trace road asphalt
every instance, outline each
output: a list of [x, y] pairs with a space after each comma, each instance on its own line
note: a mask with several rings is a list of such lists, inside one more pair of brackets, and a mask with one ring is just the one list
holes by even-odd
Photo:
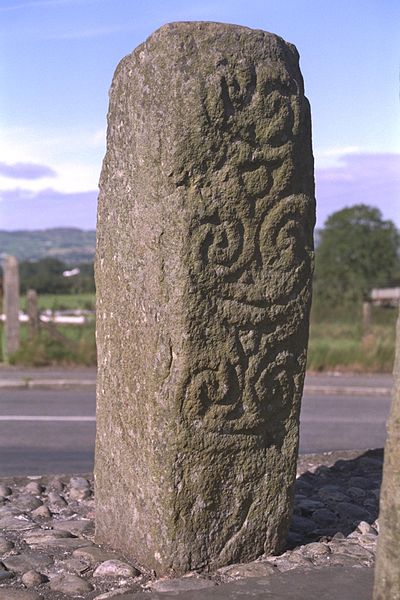
[[170, 600], [234, 600], [250, 599], [257, 600], [372, 600], [373, 577], [374, 573], [372, 568], [364, 567], [354, 567], [350, 568], [333, 566], [312, 569], [299, 575], [297, 571], [288, 571], [267, 577], [251, 578], [242, 579], [235, 582], [214, 587], [181, 593], [155, 592], [151, 593], [143, 592], [118, 596], [114, 600]]
[[[88, 368], [70, 369], [26, 369], [0, 367], [0, 475], [24, 474], [29, 475], [59, 472], [90, 472], [93, 468], [95, 429], [95, 369]], [[386, 437], [386, 421], [391, 401], [391, 377], [386, 375], [370, 376], [350, 376], [307, 375], [301, 411], [300, 454], [319, 453], [334, 450], [353, 450], [383, 447]]]
[[[24, 368], [0, 365], [0, 388], [23, 387], [60, 387], [87, 387], [94, 386], [96, 381], [96, 367], [78, 367], [68, 368], [50, 367]], [[393, 380], [391, 374], [351, 374], [353, 373], [307, 373], [305, 381], [305, 391], [312, 393], [331, 393], [352, 394], [357, 393], [379, 395], [390, 395]]]

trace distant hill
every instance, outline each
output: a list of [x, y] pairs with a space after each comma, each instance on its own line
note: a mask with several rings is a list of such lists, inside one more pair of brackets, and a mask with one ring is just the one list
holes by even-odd
[[51, 229], [37, 230], [6, 231], [0, 230], [0, 256], [8, 255], [14, 255], [20, 260], [37, 260], [47, 257], [52, 257], [57, 258], [69, 264], [93, 261], [95, 252], [95, 231], [86, 231], [75, 228], [55, 228]]

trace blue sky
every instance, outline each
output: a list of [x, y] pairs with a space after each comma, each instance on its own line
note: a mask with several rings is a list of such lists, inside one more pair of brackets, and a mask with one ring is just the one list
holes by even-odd
[[163, 23], [179, 20], [206, 20], [236, 23], [277, 33], [298, 47], [306, 91], [312, 107], [318, 226], [335, 210], [360, 202], [376, 206], [400, 228], [400, 120], [399, 115], [400, 3], [396, 0], [221, 0], [217, 2], [170, 0], [0, 0], [0, 213], [0, 229], [30, 229], [60, 226], [95, 227], [98, 179], [105, 150], [105, 130], [109, 87], [116, 64]]

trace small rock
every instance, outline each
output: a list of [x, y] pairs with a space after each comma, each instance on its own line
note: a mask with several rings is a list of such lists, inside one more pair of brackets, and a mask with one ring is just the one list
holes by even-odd
[[23, 573], [32, 570], [42, 569], [52, 564], [53, 560], [51, 557], [45, 554], [29, 551], [31, 552], [25, 552], [21, 554], [10, 556], [8, 558], [4, 558], [3, 561], [7, 569], [16, 573]]
[[349, 501], [349, 496], [343, 493], [338, 489], [337, 490], [331, 489], [325, 489], [327, 488], [331, 488], [331, 486], [327, 486], [322, 488], [318, 491], [318, 495], [323, 499], [328, 502], [345, 502]]
[[353, 543], [349, 543], [348, 545], [347, 543], [345, 550], [347, 555], [354, 557], [352, 556], [362, 559], [371, 559], [373, 558], [373, 554], [371, 551], [364, 547], [358, 544]]
[[273, 557], [273, 560], [269, 559], [269, 562], [274, 565], [276, 569], [280, 572], [284, 572], [296, 569], [299, 566], [297, 561], [290, 560], [288, 556], [284, 556], [286, 557]]
[[46, 576], [34, 570], [29, 570], [31, 571], [28, 571], [22, 575], [22, 581], [25, 586], [29, 588], [30, 587], [34, 587], [39, 585], [47, 581], [48, 579]]
[[72, 500], [81, 501], [86, 499], [90, 497], [91, 493], [90, 489], [71, 488], [70, 493], [70, 499]]
[[365, 490], [366, 490], [370, 489], [371, 485], [371, 484], [370, 480], [364, 477], [355, 476], [350, 478], [348, 483], [350, 487], [354, 487], [361, 488]]
[[299, 509], [300, 507], [301, 512], [307, 515], [313, 513], [315, 510], [324, 508], [325, 505], [321, 502], [316, 500], [305, 498], [307, 499], [301, 500], [297, 505], [296, 501], [296, 505]]
[[319, 525], [319, 526], [328, 525], [332, 525], [336, 520], [336, 515], [331, 511], [325, 508], [321, 508], [323, 509], [318, 509], [313, 512], [312, 517], [313, 521]]
[[289, 554], [288, 557], [289, 562], [306, 569], [308, 569], [312, 567], [312, 563], [310, 559], [309, 558], [302, 555], [300, 551], [296, 551]]
[[12, 490], [10, 487], [0, 483], [0, 496], [5, 497], [11, 496], [12, 494]]
[[373, 471], [381, 472], [383, 463], [381, 459], [376, 458], [368, 457], [361, 457], [359, 460], [360, 467], [364, 470], [369, 474], [372, 470]]
[[358, 500], [366, 497], [366, 490], [356, 487], [350, 487], [347, 489], [347, 493], [350, 497], [356, 499], [354, 500]]
[[378, 512], [378, 503], [376, 499], [374, 498], [366, 498], [368, 499], [364, 500], [363, 504], [370, 513], [373, 514]]
[[49, 482], [46, 487], [46, 493], [49, 495], [52, 491], [54, 492], [58, 492], [58, 493], [62, 492], [64, 488], [64, 484], [60, 478], [58, 477], [53, 477]]
[[52, 514], [48, 507], [44, 505], [42, 505], [37, 508], [31, 512], [31, 515], [38, 518], [51, 518]]
[[91, 489], [90, 482], [86, 479], [82, 477], [72, 477], [69, 482], [70, 488], [70, 499], [78, 501], [85, 500], [91, 496]]
[[291, 531], [289, 531], [289, 532], [286, 539], [286, 544], [288, 548], [294, 548], [304, 543], [304, 539], [302, 534]]
[[371, 517], [369, 512], [363, 508], [357, 505], [351, 503], [345, 502], [339, 502], [336, 507], [336, 511], [338, 515], [341, 519], [346, 519], [347, 521], [354, 522], [363, 520], [368, 521]]
[[2, 563], [0, 563], [0, 583], [4, 582], [4, 581], [13, 577], [14, 577], [14, 574], [6, 569]]
[[361, 521], [358, 525], [357, 528], [360, 532], [362, 534], [370, 534], [377, 535], [377, 531], [371, 525], [365, 521]]
[[108, 600], [111, 598], [120, 597], [121, 599], [125, 597], [124, 595], [127, 594], [132, 594], [137, 590], [130, 588], [119, 588], [121, 589], [112, 590], [108, 592], [103, 593], [95, 597], [93, 600]]
[[94, 589], [92, 585], [86, 580], [76, 575], [72, 574], [62, 574], [51, 579], [49, 586], [51, 590], [69, 595], [81, 595], [89, 592]]
[[55, 548], [59, 548], [65, 552], [71, 552], [76, 549], [82, 547], [88, 546], [91, 542], [85, 539], [79, 538], [60, 538], [49, 535], [44, 537], [35, 539], [34, 541], [30, 540], [29, 545], [35, 548], [43, 548], [49, 551]]
[[295, 531], [311, 531], [314, 529], [315, 525], [312, 519], [305, 517], [304, 517], [297, 515], [293, 515], [292, 521], [291, 524], [291, 529]]
[[93, 574], [94, 577], [135, 577], [141, 574], [139, 570], [132, 566], [128, 564], [118, 560], [108, 560], [101, 563], [95, 570]]
[[63, 530], [71, 533], [72, 534], [80, 534], [92, 527], [93, 525], [92, 521], [87, 519], [69, 519], [71, 520], [54, 521], [53, 525], [55, 530]]
[[224, 577], [231, 579], [237, 579], [251, 577], [262, 577], [273, 574], [277, 572], [276, 568], [272, 566], [269, 562], [258, 561], [254, 561], [249, 563], [229, 565], [221, 568], [217, 570], [217, 573]]
[[32, 591], [28, 591], [15, 589], [5, 588], [0, 588], [0, 600], [42, 600], [42, 596]]
[[342, 554], [338, 554], [334, 553], [336, 554], [331, 554], [328, 558], [330, 566], [331, 565], [345, 566], [350, 567], [357, 566], [358, 562], [355, 557], [353, 557], [343, 553]]
[[312, 492], [313, 490], [313, 486], [309, 483], [305, 481], [302, 476], [302, 478], [301, 479], [297, 479], [295, 483], [296, 497], [298, 493], [301, 494], [308, 494]]
[[27, 532], [23, 537], [24, 541], [30, 543], [33, 539], [35, 543], [39, 539], [48, 537], [59, 538], [57, 539], [66, 538], [70, 538], [73, 536], [69, 532], [60, 530], [48, 529], [42, 529], [40, 528], [33, 531]]
[[93, 566], [99, 563], [109, 560], [114, 560], [118, 558], [115, 554], [110, 551], [105, 550], [96, 546], [90, 546], [87, 543], [86, 546], [80, 548], [73, 551], [72, 556], [82, 560]]
[[25, 494], [21, 494], [14, 499], [13, 500], [13, 504], [19, 509], [24, 512], [28, 512], [33, 510], [39, 507], [43, 504], [41, 500], [29, 493]]
[[63, 570], [73, 573], [78, 573], [78, 574], [82, 573], [86, 571], [90, 568], [87, 563], [83, 561], [76, 558], [71, 558], [59, 563], [57, 566]]
[[26, 517], [22, 517], [15, 515], [10, 515], [8, 516], [3, 516], [0, 520], [0, 529], [14, 531], [19, 531], [30, 530], [35, 528], [38, 526]]
[[32, 481], [26, 485], [24, 489], [25, 492], [35, 495], [41, 495], [44, 490], [44, 488], [39, 482], [35, 481]]
[[214, 587], [217, 584], [211, 580], [190, 575], [181, 578], [173, 579], [161, 579], [150, 583], [149, 586], [152, 591], [165, 592], [171, 592], [176, 593], [194, 590], [203, 589]]
[[0, 554], [5, 554], [12, 550], [14, 547], [14, 543], [8, 540], [3, 536], [0, 536]]
[[52, 511], [54, 512], [58, 512], [57, 508], [58, 509], [62, 509], [66, 507], [67, 503], [65, 499], [56, 492], [52, 491], [48, 493], [48, 502]]
[[77, 476], [73, 476], [75, 477], [71, 477], [69, 484], [71, 489], [89, 489], [90, 491], [90, 482], [85, 478]]
[[326, 544], [318, 542], [314, 542], [306, 545], [303, 548], [303, 552], [304, 556], [312, 558], [318, 556], [325, 556], [331, 554], [331, 550]]

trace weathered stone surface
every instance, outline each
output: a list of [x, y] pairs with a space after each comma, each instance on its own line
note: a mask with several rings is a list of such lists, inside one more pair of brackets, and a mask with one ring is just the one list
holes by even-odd
[[14, 543], [11, 541], [7, 540], [4, 536], [0, 536], [0, 555], [6, 554], [7, 552], [11, 551], [14, 547]]
[[252, 563], [231, 565], [219, 569], [218, 572], [224, 579], [237, 579], [249, 577], [256, 577], [267, 576], [275, 574], [277, 570], [269, 562], [257, 561], [250, 562]]
[[18, 260], [13, 256], [5, 256], [3, 266], [3, 279], [4, 293], [3, 308], [5, 316], [4, 333], [4, 345], [3, 349], [6, 360], [19, 349], [20, 340], [19, 307], [20, 296], [19, 293], [19, 277]]
[[33, 569], [42, 569], [46, 567], [52, 563], [52, 560], [50, 556], [44, 554], [28, 552], [24, 552], [23, 554], [16, 555], [7, 557], [2, 560], [4, 564], [8, 570], [18, 573], [23, 573], [29, 571]]
[[36, 509], [43, 505], [42, 501], [34, 496], [30, 492], [25, 494], [21, 494], [13, 500], [13, 504], [20, 510], [24, 512], [28, 512]]
[[8, 486], [4, 484], [0, 484], [0, 496], [7, 497], [11, 495], [12, 493], [12, 489]]
[[86, 580], [76, 575], [72, 574], [62, 574], [51, 579], [49, 586], [51, 590], [74, 596], [78, 595], [82, 595], [93, 590], [93, 586]]
[[95, 570], [93, 574], [94, 577], [135, 577], [140, 575], [140, 571], [134, 567], [126, 563], [119, 560], [112, 559], [102, 562]]
[[151, 590], [165, 593], [172, 592], [177, 594], [180, 592], [185, 592], [193, 590], [206, 589], [215, 587], [216, 583], [212, 580], [194, 576], [188, 576], [175, 579], [162, 579], [152, 582], [149, 586]]
[[396, 348], [393, 375], [394, 379], [393, 393], [391, 410], [388, 422], [388, 434], [385, 447], [385, 455], [382, 486], [380, 501], [379, 524], [380, 537], [377, 552], [373, 600], [399, 600], [400, 596], [400, 474], [399, 466], [400, 452], [400, 311], [399, 311], [396, 330]]
[[[320, 506], [318, 490], [326, 485], [327, 471], [320, 473], [316, 466], [323, 463], [329, 466], [329, 481], [344, 492], [348, 491], [350, 479], [355, 474], [369, 478], [371, 498], [375, 497], [374, 516], [369, 529], [367, 522], [360, 522], [357, 527], [344, 525], [338, 515], [332, 539], [328, 527], [319, 529], [316, 521], [310, 538], [307, 532], [290, 533], [287, 544], [290, 549], [280, 556], [263, 557], [262, 561], [237, 565], [230, 565], [225, 571], [231, 570], [245, 577], [244, 587], [237, 586], [237, 594], [241, 599], [243, 590], [253, 590], [254, 569], [262, 569], [264, 580], [279, 579], [281, 573], [293, 573], [298, 582], [306, 581], [313, 571], [330, 565], [348, 565], [346, 586], [348, 599], [371, 597], [366, 593], [354, 594], [354, 575], [366, 566], [372, 571], [379, 526], [376, 519], [378, 502], [373, 493], [376, 475], [368, 465], [364, 468], [364, 458], [375, 457], [376, 463], [383, 465], [383, 451], [370, 451], [363, 455], [360, 451], [301, 456], [298, 460], [298, 476], [296, 487], [303, 491], [295, 499], [295, 513], [305, 499], [309, 500], [307, 510], [312, 521]], [[135, 581], [131, 578], [119, 578], [93, 577], [94, 568], [98, 563], [113, 559], [126, 560], [123, 556], [95, 546], [74, 550], [70, 559], [71, 549], [61, 545], [50, 549], [47, 554], [37, 549], [27, 550], [24, 539], [30, 536], [26, 531], [10, 530], [4, 530], [5, 539], [0, 537], [0, 598], [10, 600], [12, 591], [24, 593], [22, 574], [32, 569], [51, 577], [68, 572], [80, 575], [96, 589], [80, 595], [87, 600], [105, 600], [111, 597], [135, 600], [157, 597], [161, 600], [179, 595], [186, 599], [194, 597], [201, 599], [216, 595], [226, 598], [231, 595], [220, 582], [236, 580], [238, 574], [231, 576], [224, 573], [224, 569], [208, 573], [208, 577], [218, 585], [209, 589], [190, 590], [178, 592], [179, 582], [196, 579], [196, 573], [171, 581], [164, 579], [166, 585], [177, 586], [174, 592], [150, 591], [152, 574], [145, 570]], [[56, 515], [30, 535], [49, 535], [60, 519]], [[60, 593], [52, 591], [46, 583], [38, 588], [44, 600], [62, 599]], [[86, 501], [73, 506], [76, 510], [73, 519], [87, 517]], [[12, 486], [17, 494], [30, 481], [24, 478], [12, 478]], [[1, 514], [12, 514], [15, 509], [9, 506], [0, 508]], [[1, 548], [8, 537], [14, 541], [12, 549], [6, 544], [3, 552]], [[330, 587], [326, 582], [327, 571], [321, 578], [327, 594]], [[4, 564], [10, 557], [18, 560], [7, 565], [16, 570], [8, 570]], [[306, 599], [316, 597], [316, 592], [303, 593]], [[338, 591], [335, 587], [329, 597], [339, 598]], [[338, 470], [336, 462], [339, 456], [344, 458]], [[60, 543], [73, 539], [60, 537]], [[4, 483], [10, 484], [11, 478], [4, 478]], [[282, 595], [277, 592], [273, 597]], [[244, 579], [238, 579], [238, 585]], [[303, 486], [305, 480], [309, 485]], [[112, 588], [112, 592], [104, 591]]]
[[31, 591], [27, 591], [16, 589], [4, 588], [0, 590], [0, 600], [42, 600], [42, 596], [35, 592]]
[[75, 535], [86, 532], [89, 529], [91, 529], [92, 523], [89, 519], [73, 519], [69, 520], [58, 521], [54, 523], [54, 529], [59, 530], [65, 531]]
[[21, 580], [22, 578], [22, 583], [27, 587], [35, 587], [47, 581], [47, 577], [39, 572], [34, 570], [30, 570], [23, 574]]
[[102, 562], [109, 560], [113, 560], [118, 558], [114, 553], [105, 549], [94, 546], [85, 546], [87, 547], [82, 547], [73, 551], [73, 557], [80, 559], [86, 562], [91, 565], [95, 565]]
[[305, 367], [313, 251], [314, 196], [309, 107], [304, 95], [296, 48], [273, 34], [241, 27], [212, 23], [179, 23], [162, 27], [120, 63], [112, 84], [108, 125], [108, 145], [100, 183], [96, 272], [99, 373], [96, 464], [97, 540], [110, 545], [162, 575], [253, 560], [264, 552], [276, 552], [282, 547], [290, 521], [298, 436], [298, 419]]

